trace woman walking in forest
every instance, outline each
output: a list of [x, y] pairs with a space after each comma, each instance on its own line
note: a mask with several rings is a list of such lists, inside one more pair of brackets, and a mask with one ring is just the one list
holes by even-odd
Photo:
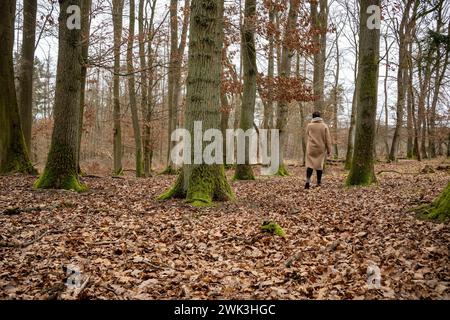
[[306, 154], [307, 181], [306, 179], [305, 189], [309, 189], [313, 172], [314, 169], [317, 173], [317, 185], [320, 186], [323, 171], [323, 167], [326, 155], [330, 156], [332, 143], [329, 129], [321, 117], [321, 112], [315, 111], [312, 116], [313, 118], [306, 128], [307, 145]]

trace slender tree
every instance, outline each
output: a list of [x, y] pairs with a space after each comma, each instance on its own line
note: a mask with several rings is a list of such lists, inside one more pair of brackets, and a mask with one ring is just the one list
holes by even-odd
[[170, 14], [170, 56], [169, 60], [168, 81], [168, 137], [167, 160], [167, 167], [164, 171], [164, 173], [171, 174], [175, 173], [171, 159], [170, 155], [173, 145], [171, 138], [172, 131], [175, 130], [177, 122], [176, 113], [176, 107], [174, 103], [174, 98], [175, 80], [177, 60], [178, 48], [178, 0], [170, 0], [170, 6], [169, 10]]
[[30, 173], [36, 173], [29, 159], [21, 124], [14, 82], [13, 56], [14, 34], [14, 24], [16, 4], [16, 0], [5, 0], [0, 2], [0, 11], [4, 15], [0, 21], [0, 121], [0, 174], [15, 172]]
[[92, 2], [92, 0], [82, 0], [81, 15], [82, 49], [81, 47], [82, 55], [81, 84], [80, 93], [80, 107], [79, 122], [78, 143], [77, 164], [78, 172], [81, 173], [80, 161], [81, 151], [81, 142], [83, 130], [83, 121], [85, 106], [85, 100], [86, 82], [88, 63], [88, 56], [90, 37], [90, 13]]
[[137, 106], [135, 78], [134, 72], [133, 59], [133, 51], [135, 32], [135, 0], [130, 0], [129, 7], [130, 5], [129, 22], [129, 31], [127, 47], [127, 62], [128, 84], [130, 107], [132, 118], [132, 122], [134, 134], [135, 146], [135, 163], [136, 177], [142, 177], [143, 173], [142, 147], [142, 143], [140, 129], [138, 113]]
[[[314, 36], [313, 38], [317, 51], [314, 55], [314, 61], [313, 65], [314, 69], [313, 74], [313, 89], [315, 97], [314, 105], [314, 109], [323, 113], [324, 111], [324, 87], [325, 73], [326, 51], [326, 36], [328, 24], [328, 0], [311, 0], [310, 4], [311, 12], [311, 20], [313, 28]], [[318, 11], [318, 3], [319, 5], [319, 11]]]
[[120, 51], [121, 47], [122, 27], [122, 17], [124, 2], [124, 0], [112, 0], [112, 7], [113, 25], [114, 33], [114, 66], [113, 89], [113, 99], [114, 103], [113, 112], [114, 125], [113, 134], [113, 148], [114, 160], [113, 175], [120, 175], [123, 173], [122, 162], [122, 141], [120, 95], [120, 79], [119, 75], [120, 71], [120, 60], [121, 56]]
[[[242, 32], [242, 40], [243, 76], [244, 83], [241, 112], [240, 123], [240, 127], [244, 132], [253, 128], [256, 93], [256, 82], [257, 68], [256, 61], [255, 38], [256, 0], [245, 0], [244, 21]], [[249, 150], [250, 140], [245, 145], [245, 164], [237, 164], [234, 178], [238, 180], [255, 180], [250, 161]]]
[[36, 31], [37, 0], [30, 0], [28, 1], [24, 1], [23, 14], [23, 35], [21, 53], [21, 62], [19, 74], [19, 93], [18, 97], [19, 101], [19, 108], [22, 127], [26, 145], [29, 154], [31, 151], [31, 146], [32, 124], [33, 120], [32, 111], [33, 104], [32, 100], [33, 92], [33, 79]]
[[[288, 42], [295, 30], [298, 16], [299, 6], [299, 0], [290, 0], [290, 4], [285, 32], [283, 42], [283, 46], [281, 55], [280, 76], [288, 78], [291, 73], [291, 65], [293, 53], [293, 49], [289, 46]], [[285, 176], [289, 174], [284, 163], [284, 154], [288, 136], [287, 129], [288, 105], [287, 101], [280, 101], [277, 110], [277, 128], [279, 131], [280, 140], [279, 155], [279, 167], [276, 175]]]
[[[402, 130], [408, 80], [407, 71], [408, 73], [408, 66], [407, 59], [409, 43], [411, 35], [410, 34], [415, 24], [415, 17], [419, 1], [407, 0], [404, 10], [403, 10], [401, 22], [397, 32], [399, 47], [397, 77], [397, 95], [396, 118], [396, 124], [388, 160], [394, 162], [397, 158], [401, 129]], [[411, 11], [413, 12], [412, 17], [411, 17]]]
[[[187, 87], [187, 103], [185, 115], [186, 128], [194, 138], [194, 121], [201, 121], [203, 130], [212, 129], [220, 130], [220, 86], [221, 64], [223, 13], [224, 0], [193, 0], [191, 4], [191, 15]], [[173, 187], [159, 198], [166, 199], [173, 197], [186, 198], [188, 202], [195, 206], [209, 205], [213, 200], [224, 201], [231, 199], [233, 195], [225, 175], [223, 165], [215, 164], [188, 164], [184, 163], [183, 169]], [[191, 152], [191, 158], [194, 159], [194, 152]], [[185, 148], [192, 148], [188, 144]]]
[[377, 98], [378, 84], [379, 55], [380, 39], [380, 30], [369, 22], [369, 17], [373, 19], [368, 12], [368, 7], [374, 5], [380, 7], [380, 0], [361, 0], [360, 4], [359, 45], [359, 53], [358, 76], [359, 84], [357, 102], [358, 107], [357, 114], [355, 137], [355, 147], [351, 166], [347, 182], [348, 185], [367, 185], [376, 181], [374, 170], [374, 143], [376, 124]]
[[80, 183], [78, 179], [77, 160], [77, 153], [80, 105], [81, 73], [82, 66], [80, 62], [81, 52], [81, 30], [77, 28], [69, 28], [67, 24], [69, 16], [67, 12], [68, 7], [72, 5], [81, 6], [82, 0], [60, 0], [59, 29], [59, 39], [57, 73], [54, 112], [54, 125], [51, 143], [46, 165], [43, 173], [35, 183], [35, 188], [44, 188], [67, 189], [78, 191], [85, 191], [87, 187]]

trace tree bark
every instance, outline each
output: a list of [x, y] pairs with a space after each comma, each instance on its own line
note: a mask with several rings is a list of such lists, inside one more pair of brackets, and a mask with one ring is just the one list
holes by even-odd
[[[407, 62], [409, 34], [411, 29], [410, 25], [414, 22], [410, 20], [410, 12], [413, 2], [412, 0], [408, 0], [405, 7], [398, 32], [399, 44], [399, 58], [397, 74], [397, 88], [396, 125], [389, 155], [389, 161], [396, 161], [397, 157], [401, 131], [402, 130], [405, 104], [405, 99], [407, 87]], [[412, 10], [415, 14], [415, 9]]]
[[[239, 126], [244, 132], [253, 128], [255, 103], [256, 97], [256, 81], [257, 69], [256, 60], [255, 37], [256, 0], [245, 0], [244, 21], [242, 35], [243, 42], [242, 45], [243, 71], [243, 78], [244, 84], [241, 111], [240, 124]], [[250, 137], [248, 143], [245, 144], [245, 164], [237, 164], [234, 178], [238, 180], [253, 180], [255, 179], [251, 165], [250, 166], [249, 147], [251, 138]]]
[[19, 103], [20, 117], [25, 141], [28, 153], [31, 154], [31, 143], [33, 114], [32, 115], [33, 104], [32, 100], [33, 94], [33, 82], [34, 60], [36, 35], [37, 0], [29, 0], [24, 2], [23, 13], [24, 17], [23, 22], [23, 36], [21, 52], [21, 62], [19, 74]]
[[[202, 121], [203, 131], [209, 129], [220, 129], [220, 87], [222, 38], [223, 14], [223, 0], [193, 0], [191, 4], [191, 14], [189, 52], [187, 91], [187, 105], [185, 115], [186, 128], [194, 138], [194, 121]], [[195, 206], [205, 206], [216, 200], [223, 201], [230, 200], [233, 196], [231, 189], [226, 179], [223, 165], [215, 164], [206, 164], [202, 162], [202, 164], [184, 164], [182, 171], [179, 175], [174, 187], [160, 197], [160, 199], [167, 199], [173, 197], [186, 198], [187, 202]]]
[[120, 71], [120, 63], [121, 53], [120, 55], [122, 32], [122, 17], [124, 2], [124, 0], [113, 0], [112, 12], [113, 18], [114, 40], [114, 65], [113, 88], [113, 123], [114, 126], [113, 131], [113, 150], [114, 160], [113, 175], [120, 175], [123, 173], [122, 162], [122, 151], [121, 122], [120, 89], [120, 79], [119, 75]]
[[86, 190], [86, 186], [80, 183], [78, 179], [77, 161], [78, 137], [80, 105], [81, 73], [82, 64], [80, 64], [81, 48], [81, 30], [75, 28], [70, 30], [66, 24], [68, 17], [67, 8], [71, 5], [81, 6], [81, 0], [60, 0], [59, 29], [59, 42], [57, 72], [54, 111], [54, 126], [51, 143], [46, 165], [43, 173], [35, 183], [35, 188], [41, 188], [68, 189], [80, 192]]
[[16, 172], [27, 173], [36, 173], [29, 159], [28, 153], [22, 129], [14, 82], [13, 56], [14, 34], [14, 24], [16, 4], [16, 0], [4, 0], [0, 2], [0, 11], [4, 15], [0, 21], [0, 129], [0, 174]]
[[92, 0], [82, 0], [81, 15], [82, 49], [81, 47], [82, 57], [81, 79], [80, 98], [80, 105], [78, 141], [77, 160], [77, 169], [80, 174], [81, 172], [80, 162], [81, 150], [81, 142], [83, 131], [83, 122], [85, 106], [85, 95], [88, 58], [88, 54], [90, 38], [90, 12]]
[[419, 218], [420, 217], [432, 220], [437, 220], [444, 221], [449, 219], [450, 215], [450, 182], [440, 195], [430, 204], [419, 207], [413, 210], [419, 214]]
[[369, 17], [367, 10], [369, 6], [373, 5], [380, 6], [380, 0], [361, 0], [360, 11], [359, 59], [358, 72], [359, 83], [358, 98], [358, 106], [355, 137], [355, 147], [351, 167], [347, 181], [347, 185], [368, 185], [376, 181], [374, 170], [374, 143], [376, 123], [378, 80], [379, 57], [380, 37], [380, 30], [376, 28], [369, 29], [367, 21]]
[[137, 106], [134, 70], [133, 61], [133, 51], [135, 31], [135, 0], [130, 0], [129, 27], [129, 31], [127, 49], [127, 62], [128, 84], [129, 97], [130, 107], [132, 118], [132, 122], [134, 134], [135, 146], [135, 161], [136, 177], [142, 177], [143, 175], [142, 148], [142, 144], [139, 121]]
[[[299, 4], [299, 0], [290, 0], [290, 4], [285, 32], [283, 41], [281, 57], [281, 68], [279, 71], [279, 76], [289, 78], [291, 73], [291, 63], [293, 54], [293, 50], [287, 44], [288, 39], [295, 29], [298, 16]], [[288, 135], [287, 131], [288, 111], [288, 103], [285, 101], [280, 101], [278, 105], [277, 114], [277, 128], [279, 131], [280, 146], [279, 147], [279, 167], [277, 173], [280, 176], [285, 176], [289, 174], [284, 163], [284, 156]]]
[[[315, 110], [324, 113], [324, 87], [325, 73], [326, 51], [326, 37], [328, 21], [328, 0], [311, 0], [311, 18], [314, 31], [313, 41], [317, 51], [314, 55], [313, 87], [314, 97], [315, 95], [314, 106]], [[320, 13], [316, 10], [319, 1], [319, 5]]]
[[176, 111], [176, 107], [174, 103], [175, 75], [176, 70], [177, 66], [178, 44], [178, 0], [171, 0], [170, 3], [170, 52], [168, 76], [168, 135], [167, 160], [167, 167], [164, 171], [164, 173], [171, 174], [175, 173], [171, 159], [171, 151], [174, 144], [171, 140], [171, 135], [173, 130], [175, 130], [177, 122]]

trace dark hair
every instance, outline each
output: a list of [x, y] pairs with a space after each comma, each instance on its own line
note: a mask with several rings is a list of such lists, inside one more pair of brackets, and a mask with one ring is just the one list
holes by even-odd
[[318, 111], [314, 111], [312, 115], [312, 118], [320, 118], [321, 116], [320, 112]]

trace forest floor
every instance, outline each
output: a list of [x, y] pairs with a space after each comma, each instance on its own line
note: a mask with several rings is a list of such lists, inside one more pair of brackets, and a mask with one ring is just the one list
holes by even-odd
[[[176, 177], [158, 175], [147, 179], [125, 178], [83, 178], [91, 190], [81, 194], [68, 191], [34, 190], [32, 186], [35, 176], [0, 176], [0, 299], [231, 299], [449, 299], [450, 267], [449, 259], [450, 225], [418, 220], [408, 209], [434, 199], [448, 183], [450, 174], [447, 170], [426, 174], [418, 173], [426, 164], [436, 167], [441, 161], [401, 161], [397, 164], [376, 164], [376, 171], [395, 170], [378, 174], [378, 184], [368, 187], [344, 188], [346, 172], [339, 166], [327, 166], [322, 187], [304, 190], [304, 168], [290, 166], [290, 177], [262, 177], [250, 182], [230, 182], [237, 197], [235, 201], [204, 208], [193, 208], [181, 200], [157, 201], [156, 197], [170, 187]], [[66, 274], [63, 268], [71, 265], [79, 267], [81, 288], [73, 290], [64, 285]], [[286, 238], [260, 232], [260, 224], [266, 220], [276, 221], [286, 232]], [[377, 265], [381, 272], [381, 287], [368, 288], [367, 267]]]

